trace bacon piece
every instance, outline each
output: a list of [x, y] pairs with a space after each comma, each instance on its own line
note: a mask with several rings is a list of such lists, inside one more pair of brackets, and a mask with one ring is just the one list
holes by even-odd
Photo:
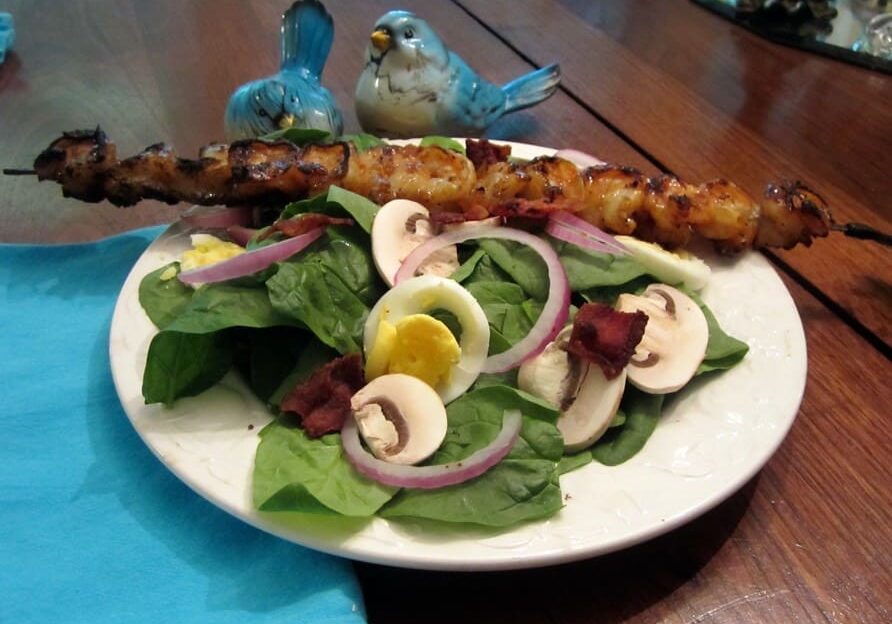
[[[354, 220], [347, 218], [340, 218], [318, 213], [305, 213], [289, 219], [281, 219], [272, 224], [272, 228], [288, 237], [295, 237], [320, 227], [331, 225], [354, 225]], [[267, 235], [273, 233], [271, 229]]]
[[309, 379], [295, 386], [285, 397], [281, 403], [280, 408], [283, 412], [294, 412], [300, 416], [303, 427], [310, 438], [317, 438], [325, 434], [340, 431], [346, 419], [351, 413], [350, 399], [352, 395], [365, 385], [360, 354], [350, 354], [331, 361], [312, 374]]
[[473, 163], [475, 170], [479, 170], [493, 164], [507, 161], [511, 153], [511, 147], [507, 145], [500, 146], [492, 143], [485, 139], [480, 140], [466, 139], [466, 154], [469, 160]]
[[464, 223], [470, 220], [466, 214], [459, 212], [443, 211], [430, 214], [430, 220], [431, 223], [438, 226], [443, 225], [449, 225], [453, 224]]
[[643, 335], [648, 319], [647, 315], [640, 311], [628, 313], [618, 311], [606, 305], [598, 303], [586, 303], [579, 310], [575, 318], [567, 351], [600, 367], [608, 379], [615, 379], [628, 363]]
[[490, 214], [506, 218], [521, 218], [542, 221], [546, 220], [552, 212], [561, 211], [576, 212], [581, 206], [574, 205], [570, 202], [562, 202], [558, 203], [545, 199], [528, 199], [518, 198], [490, 207]]

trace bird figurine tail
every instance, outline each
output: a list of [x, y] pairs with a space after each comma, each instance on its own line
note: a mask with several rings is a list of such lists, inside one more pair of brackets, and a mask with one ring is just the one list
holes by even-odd
[[500, 87], [506, 96], [505, 109], [506, 113], [526, 108], [536, 104], [550, 97], [557, 88], [560, 78], [560, 67], [556, 64], [552, 64], [520, 77]]
[[281, 70], [305, 71], [316, 77], [320, 77], [332, 45], [334, 29], [332, 17], [318, 0], [305, 0], [295, 3], [284, 13], [281, 29]]

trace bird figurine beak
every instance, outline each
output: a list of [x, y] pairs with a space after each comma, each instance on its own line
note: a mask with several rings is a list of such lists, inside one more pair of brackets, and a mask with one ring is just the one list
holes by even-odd
[[386, 51], [391, 46], [391, 36], [386, 30], [378, 29], [371, 34], [371, 43], [376, 49], [382, 52]]

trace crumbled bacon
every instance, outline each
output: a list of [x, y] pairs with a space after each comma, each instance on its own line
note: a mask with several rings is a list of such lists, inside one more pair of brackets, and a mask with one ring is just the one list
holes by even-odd
[[568, 348], [569, 352], [587, 361], [599, 365], [608, 379], [614, 379], [629, 362], [643, 336], [648, 319], [647, 315], [640, 311], [628, 313], [618, 311], [606, 305], [598, 303], [587, 303], [580, 308], [575, 318]]
[[333, 217], [319, 213], [304, 213], [293, 218], [278, 220], [272, 225], [273, 229], [282, 233], [288, 237], [295, 237], [303, 234], [320, 227], [331, 225], [353, 225], [354, 221], [348, 218], [341, 218]]
[[506, 218], [521, 218], [533, 220], [546, 220], [554, 211], [565, 211], [573, 213], [578, 212], [583, 206], [569, 200], [557, 201], [547, 198], [535, 199], [516, 198], [490, 207], [490, 213], [495, 216], [500, 216]]
[[280, 408], [283, 412], [294, 412], [300, 416], [303, 427], [311, 438], [316, 438], [328, 433], [340, 431], [346, 419], [351, 412], [350, 400], [353, 394], [365, 385], [361, 359], [359, 354], [350, 354], [331, 361], [312, 374], [309, 379], [295, 386], [285, 397], [281, 403]]
[[511, 152], [511, 147], [507, 145], [496, 145], [485, 139], [478, 140], [470, 139], [466, 139], [466, 155], [478, 171], [486, 166], [500, 162], [504, 162], [508, 160]]
[[505, 218], [520, 218], [536, 220], [546, 220], [552, 211], [563, 209], [547, 200], [528, 200], [520, 198], [516, 198], [493, 206], [489, 209], [491, 214]]
[[450, 224], [463, 223], [469, 220], [468, 216], [461, 212], [443, 211], [431, 213], [430, 220], [434, 225], [446, 225]]

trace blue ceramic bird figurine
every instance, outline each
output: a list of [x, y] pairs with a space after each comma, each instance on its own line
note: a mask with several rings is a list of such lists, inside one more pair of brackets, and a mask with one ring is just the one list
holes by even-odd
[[296, 0], [282, 17], [281, 36], [281, 69], [275, 75], [241, 85], [230, 98], [225, 115], [225, 129], [228, 140], [260, 136], [287, 127], [314, 128], [328, 131], [335, 135], [341, 135], [343, 126], [342, 116], [331, 93], [320, 84], [320, 77], [331, 47], [334, 30], [332, 17], [318, 0]]
[[375, 26], [367, 52], [367, 63], [357, 83], [355, 101], [357, 116], [364, 130], [375, 135], [399, 138], [415, 137], [435, 134], [453, 136], [479, 136], [491, 124], [505, 114], [534, 105], [549, 97], [556, 90], [560, 77], [559, 65], [550, 65], [520, 77], [502, 86], [495, 85], [482, 78], [457, 55], [449, 50], [426, 22], [408, 11], [391, 11], [380, 18]]

